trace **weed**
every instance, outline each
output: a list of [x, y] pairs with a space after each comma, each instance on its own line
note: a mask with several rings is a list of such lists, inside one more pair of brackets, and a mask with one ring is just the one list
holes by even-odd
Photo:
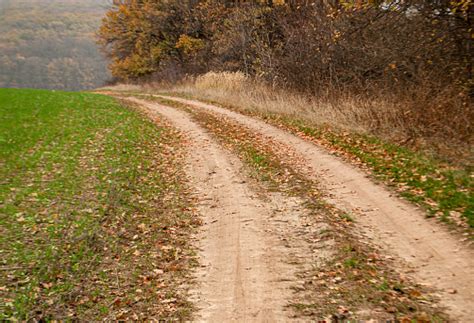
[[391, 288], [390, 287], [387, 281], [384, 280], [377, 288], [382, 291], [387, 291]]
[[357, 258], [353, 257], [350, 258], [345, 260], [344, 263], [344, 267], [349, 268], [357, 268], [359, 264], [359, 260]]
[[340, 217], [344, 220], [348, 222], [354, 222], [354, 218], [349, 214], [347, 213], [343, 213], [339, 215], [341, 216]]

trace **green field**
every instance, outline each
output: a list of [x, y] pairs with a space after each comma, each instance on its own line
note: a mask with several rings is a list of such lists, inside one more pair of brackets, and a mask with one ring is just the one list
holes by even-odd
[[[179, 154], [173, 153], [179, 138], [172, 130], [152, 123], [137, 112], [109, 97], [93, 94], [26, 90], [0, 89], [0, 321], [10, 318], [25, 319], [92, 319], [109, 318], [172, 317], [185, 318], [189, 309], [182, 295], [176, 295], [175, 286], [186, 273], [192, 258], [187, 247], [188, 235], [194, 222], [188, 209], [181, 176]], [[160, 300], [167, 304], [166, 308], [158, 306]]]

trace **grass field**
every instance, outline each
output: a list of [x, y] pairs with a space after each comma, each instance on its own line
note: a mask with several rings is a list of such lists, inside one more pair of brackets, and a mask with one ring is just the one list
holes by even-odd
[[24, 319], [139, 319], [143, 317], [164, 317], [182, 319], [188, 317], [190, 308], [183, 293], [176, 292], [194, 258], [188, 244], [191, 229], [195, 223], [188, 204], [186, 188], [182, 186], [180, 154], [176, 144], [180, 141], [179, 135], [163, 125], [156, 125], [132, 109], [126, 108], [114, 99], [96, 94], [56, 92], [33, 90], [0, 89], [0, 321], [11, 318]]

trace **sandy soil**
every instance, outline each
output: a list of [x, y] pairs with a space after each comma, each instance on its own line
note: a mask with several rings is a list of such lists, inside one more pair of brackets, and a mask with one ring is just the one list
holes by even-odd
[[[386, 254], [400, 260], [400, 269], [413, 276], [416, 281], [437, 289], [443, 304], [454, 321], [471, 322], [474, 316], [474, 251], [457, 237], [436, 221], [427, 219], [423, 211], [394, 195], [390, 190], [370, 180], [366, 174], [325, 151], [316, 145], [259, 120], [222, 108], [196, 101], [166, 96], [166, 98], [224, 115], [259, 133], [291, 147], [306, 159], [306, 175], [318, 181], [326, 192], [328, 200], [337, 206], [350, 212], [355, 216], [361, 233], [361, 238], [370, 239], [383, 248]], [[222, 166], [222, 175], [209, 178], [210, 184], [203, 189], [209, 193], [212, 201], [221, 201], [230, 208], [224, 214], [237, 213], [224, 221], [230, 221], [228, 228], [220, 227], [217, 221], [215, 225], [208, 225], [207, 229], [212, 235], [233, 237], [228, 241], [205, 239], [204, 246], [204, 254], [215, 266], [209, 276], [229, 281], [229, 277], [235, 277], [238, 281], [255, 279], [254, 283], [249, 283], [248, 289], [259, 301], [251, 304], [246, 303], [244, 287], [235, 286], [233, 297], [225, 290], [213, 295], [208, 295], [220, 284], [210, 281], [215, 286], [204, 289], [204, 297], [230, 309], [226, 296], [243, 305], [238, 308], [246, 308], [248, 313], [272, 320], [279, 315], [278, 311], [272, 311], [273, 306], [280, 308], [284, 301], [266, 289], [270, 286], [258, 280], [265, 279], [274, 280], [276, 272], [270, 272], [253, 261], [257, 258], [267, 262], [273, 256], [267, 252], [264, 258], [259, 253], [268, 251], [265, 247], [271, 245], [271, 237], [260, 237], [242, 227], [241, 222], [253, 218], [257, 223], [266, 217], [266, 206], [259, 210], [250, 204], [251, 196], [245, 195], [246, 189], [244, 184], [238, 185], [240, 179], [235, 172], [237, 161], [225, 157], [226, 162]], [[232, 261], [245, 263], [242, 268], [256, 268], [242, 272], [239, 264], [228, 267], [220, 262], [224, 256], [213, 254], [212, 246], [225, 246], [223, 253], [232, 255]], [[195, 145], [200, 148], [206, 146], [217, 154], [217, 148], [201, 132], [201, 141]], [[205, 173], [209, 171], [204, 162], [195, 172], [197, 180], [205, 183], [206, 178]], [[214, 193], [208, 189], [215, 185], [223, 185], [233, 180], [233, 186]], [[265, 302], [265, 297], [270, 297], [267, 308], [255, 314], [256, 306], [260, 301]], [[200, 163], [211, 156], [210, 152], [200, 152], [201, 156], [194, 157]], [[203, 209], [204, 214], [210, 211], [209, 220], [217, 219], [219, 214], [210, 209]], [[249, 250], [249, 256], [239, 252], [231, 247], [233, 243], [240, 246], [240, 251]], [[228, 201], [224, 197], [233, 194], [237, 196]], [[210, 317], [211, 313], [204, 311], [204, 317]], [[235, 171], [223, 171], [228, 168]], [[250, 241], [252, 245], [247, 245], [246, 241]], [[232, 203], [237, 198], [238, 204]]]
[[287, 306], [292, 297], [291, 287], [296, 283], [288, 279], [296, 276], [297, 266], [289, 264], [289, 260], [300, 259], [309, 252], [309, 247], [302, 241], [289, 245], [284, 237], [298, 237], [302, 226], [300, 201], [283, 197], [277, 194], [258, 194], [250, 180], [241, 174], [241, 161], [221, 148], [207, 132], [191, 120], [190, 116], [184, 112], [165, 106], [137, 99], [129, 98], [128, 100], [148, 109], [148, 113], [157, 114], [166, 118], [179, 130], [187, 136], [190, 151], [187, 171], [199, 202], [199, 211], [203, 217], [204, 225], [196, 240], [199, 245], [201, 266], [197, 272], [197, 288], [191, 292], [192, 298], [200, 309], [197, 320], [209, 322], [270, 322], [287, 321], [291, 319], [291, 313]]

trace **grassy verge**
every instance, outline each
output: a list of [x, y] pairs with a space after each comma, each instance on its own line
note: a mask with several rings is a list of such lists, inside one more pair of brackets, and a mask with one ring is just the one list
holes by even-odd
[[137, 112], [108, 97], [92, 94], [0, 89], [0, 255], [0, 320], [14, 319], [27, 320], [65, 320], [138, 319], [151, 318], [184, 319], [189, 318], [191, 307], [186, 300], [186, 291], [181, 286], [194, 259], [189, 243], [190, 232], [197, 223], [192, 212], [183, 179], [179, 134], [162, 124], [157, 126]]
[[[373, 136], [362, 134], [339, 131], [333, 127], [317, 125], [307, 121], [269, 112], [262, 113], [256, 108], [225, 105], [209, 100], [202, 100], [212, 104], [235, 110], [250, 116], [257, 117], [283, 129], [291, 132], [307, 140], [313, 141], [322, 146], [327, 148], [329, 152], [345, 158], [354, 164], [368, 171], [377, 178], [393, 188], [402, 196], [427, 210], [427, 215], [455, 225], [468, 230], [471, 236], [474, 225], [474, 177], [471, 166], [461, 167], [449, 164], [399, 145], [387, 142]], [[200, 99], [180, 93], [167, 93], [167, 94], [185, 98]]]
[[272, 142], [224, 117], [168, 100], [158, 100], [163, 104], [183, 109], [192, 115], [197, 122], [216, 136], [221, 143], [238, 154], [248, 167], [251, 176], [265, 185], [267, 189], [298, 197], [304, 200], [314, 222], [311, 227], [324, 228], [308, 236], [300, 237], [307, 240], [313, 250], [319, 254], [331, 254], [330, 257], [318, 259], [310, 269], [305, 269], [299, 274], [304, 283], [302, 287], [297, 289], [292, 305], [298, 316], [306, 316], [317, 319], [329, 317], [333, 320], [366, 319], [394, 320], [408, 322], [413, 320], [423, 322], [443, 320], [444, 316], [441, 310], [434, 308], [433, 301], [424, 289], [401, 277], [391, 269], [390, 261], [380, 255], [376, 249], [360, 241], [356, 232], [352, 232], [353, 220], [351, 216], [324, 202], [316, 184], [310, 181], [298, 172], [297, 160], [292, 160], [291, 154], [276, 142]]

